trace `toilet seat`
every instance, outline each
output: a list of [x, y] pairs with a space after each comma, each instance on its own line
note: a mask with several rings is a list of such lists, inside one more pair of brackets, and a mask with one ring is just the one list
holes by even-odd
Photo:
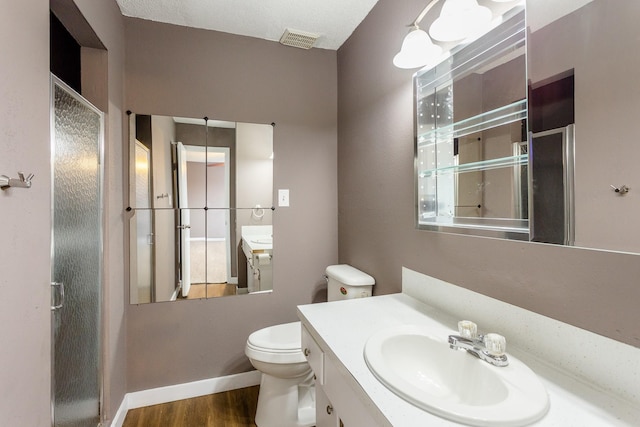
[[248, 357], [258, 361], [281, 364], [300, 363], [306, 362], [306, 359], [301, 350], [301, 326], [300, 322], [293, 322], [291, 323], [281, 324], [261, 329], [252, 333], [247, 340], [245, 352]]

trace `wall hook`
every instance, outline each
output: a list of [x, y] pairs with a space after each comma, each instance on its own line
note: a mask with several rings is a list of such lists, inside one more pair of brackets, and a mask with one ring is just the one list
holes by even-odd
[[25, 178], [23, 172], [18, 172], [19, 178], [10, 178], [5, 175], [0, 175], [0, 189], [5, 190], [11, 187], [31, 188], [31, 181], [35, 174], [30, 174]]
[[615, 185], [610, 185], [613, 190], [617, 193], [621, 195], [625, 194], [629, 192], [630, 188], [625, 185], [623, 185], [619, 187], [613, 186]]

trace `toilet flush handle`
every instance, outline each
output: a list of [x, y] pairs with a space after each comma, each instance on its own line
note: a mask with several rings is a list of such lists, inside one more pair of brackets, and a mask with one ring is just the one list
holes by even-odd
[[311, 352], [309, 348], [305, 348], [303, 352], [303, 354], [306, 356], [304, 357], [309, 357], [309, 356]]

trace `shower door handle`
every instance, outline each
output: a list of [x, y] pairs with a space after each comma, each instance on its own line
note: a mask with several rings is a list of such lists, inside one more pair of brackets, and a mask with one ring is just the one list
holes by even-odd
[[64, 304], [65, 295], [64, 290], [64, 284], [61, 282], [51, 282], [52, 292], [51, 300], [52, 300], [51, 310], [56, 311], [62, 308]]

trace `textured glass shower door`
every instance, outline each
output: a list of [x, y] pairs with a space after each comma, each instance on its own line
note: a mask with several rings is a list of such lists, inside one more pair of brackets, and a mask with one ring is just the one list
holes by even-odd
[[52, 278], [53, 285], [52, 308], [53, 362], [52, 395], [53, 425], [63, 427], [97, 426], [100, 422], [101, 382], [101, 362], [102, 214], [102, 169], [103, 117], [102, 113], [56, 78], [52, 77], [51, 109], [52, 113], [52, 228]]

